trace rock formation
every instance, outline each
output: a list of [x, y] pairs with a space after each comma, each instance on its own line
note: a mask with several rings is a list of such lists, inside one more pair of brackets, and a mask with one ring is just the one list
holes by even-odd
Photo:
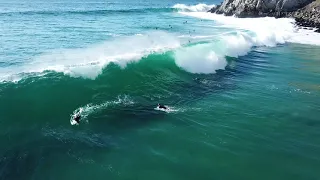
[[252, 17], [262, 17], [269, 16], [278, 18], [283, 17], [291, 17], [295, 18], [298, 25], [310, 27], [315, 27], [320, 28], [320, 0], [315, 0], [317, 1], [311, 0], [225, 0], [221, 5], [214, 8], [210, 10], [210, 12], [219, 14], [223, 14], [227, 16], [234, 15], [241, 18]]
[[298, 10], [289, 14], [288, 17], [292, 17], [295, 18], [297, 24], [301, 26], [308, 27], [314, 27], [318, 28], [317, 32], [320, 32], [320, 0], [317, 0]]

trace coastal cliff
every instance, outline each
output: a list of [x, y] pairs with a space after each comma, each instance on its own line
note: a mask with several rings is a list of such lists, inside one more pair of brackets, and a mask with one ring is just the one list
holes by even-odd
[[320, 0], [317, 0], [294, 12], [288, 14], [288, 17], [292, 17], [295, 18], [297, 24], [301, 26], [308, 27], [315, 27], [318, 29], [315, 31], [320, 33]]
[[310, 27], [320, 28], [320, 0], [315, 0], [317, 1], [311, 0], [225, 0], [222, 4], [210, 10], [210, 12], [219, 14], [223, 14], [227, 16], [234, 15], [241, 18], [254, 17], [266, 17], [266, 16], [279, 18], [284, 17], [291, 17], [296, 19], [297, 25], [303, 26]]

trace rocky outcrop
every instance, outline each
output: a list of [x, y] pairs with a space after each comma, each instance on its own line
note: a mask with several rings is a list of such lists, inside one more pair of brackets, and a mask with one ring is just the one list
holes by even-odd
[[303, 7], [308, 4], [312, 2], [314, 0], [225, 0], [222, 4], [219, 9], [217, 9], [216, 13], [220, 14], [231, 15], [235, 15], [239, 17], [255, 17], [266, 16], [270, 14], [275, 15], [279, 12], [291, 12]]
[[318, 28], [317, 32], [320, 32], [320, 0], [317, 0], [298, 10], [287, 15], [290, 17], [296, 18], [295, 19], [297, 24], [301, 26], [308, 27], [314, 27]]
[[219, 14], [223, 14], [227, 16], [234, 15], [241, 18], [252, 17], [263, 17], [267, 16], [279, 18], [282, 17], [291, 17], [295, 18], [298, 25], [310, 27], [315, 27], [320, 28], [320, 0], [260, 0], [225, 0], [221, 5], [214, 8], [210, 12]]
[[217, 5], [213, 7], [207, 12], [215, 13], [221, 6], [222, 5]]
[[231, 15], [235, 15], [239, 17], [250, 17], [265, 16], [269, 14], [274, 14], [277, 12], [291, 12], [296, 10], [312, 2], [314, 0], [225, 0], [221, 6], [216, 12], [216, 13], [220, 14]]

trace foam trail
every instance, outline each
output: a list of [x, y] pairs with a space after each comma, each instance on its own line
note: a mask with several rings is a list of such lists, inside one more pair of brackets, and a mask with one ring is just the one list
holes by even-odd
[[[134, 102], [129, 96], [125, 95], [123, 96], [118, 96], [117, 100], [112, 101], [108, 101], [100, 104], [91, 104], [91, 103], [84, 106], [80, 107], [73, 111], [73, 112], [71, 115], [70, 122], [72, 122], [73, 116], [79, 112], [81, 112], [80, 114], [82, 118], [81, 118], [82, 120], [80, 121], [84, 121], [88, 122], [87, 118], [90, 114], [99, 112], [100, 111], [107, 108], [108, 107], [114, 105], [119, 105], [119, 104], [127, 106], [130, 105], [134, 104]], [[74, 125], [73, 123], [72, 125]]]
[[210, 10], [212, 8], [216, 6], [214, 5], [209, 5], [201, 3], [200, 4], [194, 5], [189, 6], [184, 4], [177, 4], [172, 7], [175, 9], [176, 9], [181, 12], [206, 12]]

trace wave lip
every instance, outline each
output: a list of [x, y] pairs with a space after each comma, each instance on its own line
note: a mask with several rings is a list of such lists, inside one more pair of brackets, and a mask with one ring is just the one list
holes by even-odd
[[176, 9], [181, 12], [206, 12], [210, 10], [212, 8], [216, 6], [217, 5], [209, 5], [201, 3], [200, 4], [194, 5], [189, 6], [184, 4], [176, 4], [172, 7], [175, 9]]

